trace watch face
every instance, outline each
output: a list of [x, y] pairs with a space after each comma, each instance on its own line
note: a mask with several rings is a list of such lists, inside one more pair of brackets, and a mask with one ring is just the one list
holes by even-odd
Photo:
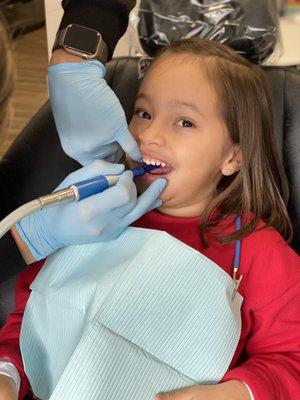
[[100, 35], [97, 31], [77, 25], [73, 24], [73, 25], [69, 26], [66, 33], [64, 40], [64, 46], [72, 50], [91, 55], [95, 54], [97, 47], [99, 43]]

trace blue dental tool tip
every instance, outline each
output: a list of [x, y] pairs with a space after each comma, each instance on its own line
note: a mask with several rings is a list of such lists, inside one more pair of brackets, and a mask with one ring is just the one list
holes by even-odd
[[[93, 195], [104, 191], [118, 182], [119, 176], [117, 175], [113, 175], [103, 176], [101, 175], [96, 177], [76, 183], [71, 186], [75, 191], [77, 201], [84, 199]], [[137, 168], [132, 170], [134, 178], [138, 177], [159, 167], [155, 165], [145, 165], [147, 166]]]
[[153, 165], [145, 165], [147, 166], [137, 168], [133, 170], [132, 169], [133, 174], [133, 178], [138, 177], [157, 168], [161, 166]]

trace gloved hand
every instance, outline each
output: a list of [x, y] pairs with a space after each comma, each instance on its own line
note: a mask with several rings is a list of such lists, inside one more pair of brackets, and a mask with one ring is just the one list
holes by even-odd
[[59, 64], [49, 67], [48, 76], [50, 99], [56, 125], [62, 146], [66, 154], [73, 158], [83, 165], [86, 165], [97, 159], [103, 159], [116, 154], [119, 148], [117, 141], [126, 153], [133, 159], [137, 161], [142, 158], [138, 147], [128, 129], [124, 111], [117, 97], [103, 78], [106, 72], [104, 65], [98, 61], [88, 61], [79, 63], [67, 63]]
[[36, 260], [44, 258], [64, 246], [98, 242], [111, 240], [115, 238], [133, 222], [149, 211], [160, 206], [163, 202], [157, 198], [163, 190], [167, 181], [162, 178], [155, 180], [143, 194], [138, 199], [136, 188], [131, 171], [124, 171], [124, 164], [111, 164], [101, 160], [97, 161], [72, 173], [60, 184], [56, 190], [68, 187], [74, 183], [100, 175], [113, 174], [122, 174], [117, 184], [103, 192], [77, 202], [62, 204], [37, 211], [23, 218], [16, 226], [17, 231]]

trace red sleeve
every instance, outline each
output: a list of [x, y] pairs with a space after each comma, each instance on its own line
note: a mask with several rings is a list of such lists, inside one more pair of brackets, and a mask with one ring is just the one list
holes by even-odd
[[251, 326], [244, 349], [246, 353], [246, 361], [228, 371], [221, 381], [236, 379], [243, 381], [248, 384], [253, 393], [255, 400], [294, 400], [300, 398], [300, 257], [276, 234], [271, 234], [273, 245], [268, 246], [267, 240], [263, 240], [263, 251], [259, 252], [252, 251], [256, 260], [248, 274], [245, 274], [245, 301], [248, 305], [248, 320]]
[[21, 385], [19, 395], [19, 399], [22, 399], [28, 391], [30, 387], [30, 385], [25, 373], [22, 360], [19, 344], [20, 331], [23, 315], [27, 301], [31, 292], [30, 290], [30, 286], [43, 265], [44, 261], [40, 261], [31, 265], [21, 272], [18, 278], [15, 295], [15, 310], [9, 316], [4, 326], [0, 331], [0, 358], [6, 357], [10, 359], [19, 372], [21, 380]]

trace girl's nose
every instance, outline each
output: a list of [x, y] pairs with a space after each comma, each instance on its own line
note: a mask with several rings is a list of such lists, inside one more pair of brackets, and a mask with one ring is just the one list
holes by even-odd
[[162, 127], [160, 127], [156, 124], [153, 123], [149, 126], [139, 134], [139, 140], [141, 144], [150, 145], [157, 145], [161, 146], [164, 145], [165, 141], [164, 135], [162, 132]]

